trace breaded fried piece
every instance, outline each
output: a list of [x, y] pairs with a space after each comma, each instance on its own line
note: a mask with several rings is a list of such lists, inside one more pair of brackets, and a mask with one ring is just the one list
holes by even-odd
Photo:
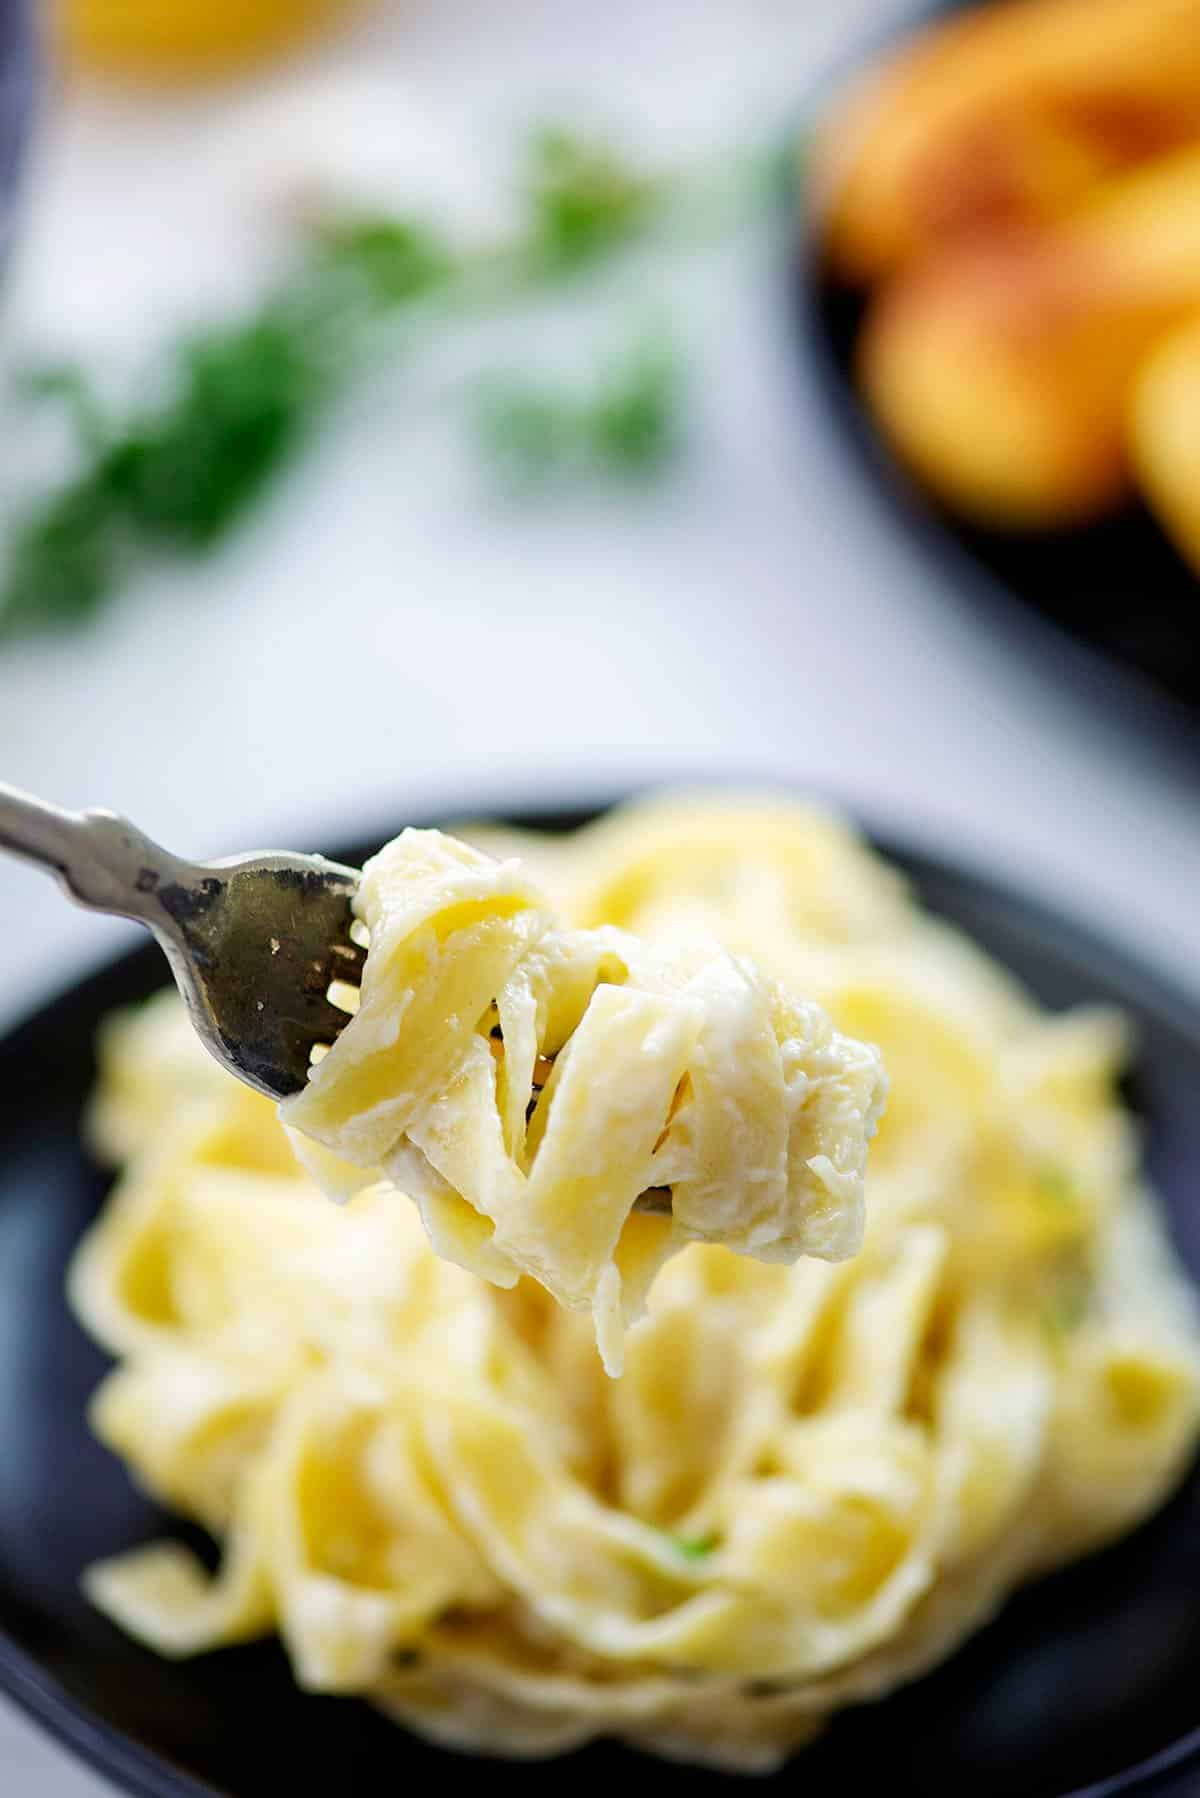
[[1129, 440], [1133, 464], [1145, 497], [1181, 554], [1200, 574], [1200, 312], [1156, 346], [1140, 370], [1130, 393]]
[[1200, 0], [1003, 0], [935, 25], [862, 80], [833, 111], [817, 141], [812, 167], [824, 214], [823, 233], [830, 269], [839, 280], [866, 285], [925, 250], [964, 235], [1046, 223], [1061, 217], [1097, 184], [1200, 135]]
[[885, 285], [869, 309], [858, 351], [858, 378], [882, 430], [899, 457], [943, 502], [984, 523], [1031, 529], [1088, 520], [1120, 500], [1130, 483], [1125, 407], [1134, 373], [1157, 338], [1200, 306], [1200, 146], [1105, 185], [1078, 214], [1056, 226], [952, 247], [926, 258]]

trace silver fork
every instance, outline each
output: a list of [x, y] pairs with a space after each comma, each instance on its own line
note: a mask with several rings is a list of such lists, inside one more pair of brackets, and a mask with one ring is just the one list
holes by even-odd
[[145, 923], [163, 949], [201, 1041], [232, 1074], [275, 1099], [286, 1097], [305, 1086], [314, 1049], [331, 1043], [348, 1021], [350, 1013], [328, 997], [335, 983], [358, 986], [366, 951], [351, 937], [351, 902], [359, 881], [359, 872], [319, 856], [284, 852], [246, 855], [213, 862], [186, 862], [165, 851], [124, 818], [102, 809], [70, 813], [0, 784], [0, 847], [48, 868], [81, 905]]

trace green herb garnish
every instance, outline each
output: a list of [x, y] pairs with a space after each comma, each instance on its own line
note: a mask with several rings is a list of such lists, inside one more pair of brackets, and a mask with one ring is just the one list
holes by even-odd
[[1037, 1170], [1036, 1185], [1039, 1196], [1054, 1206], [1074, 1209], [1079, 1205], [1080, 1195], [1071, 1175], [1058, 1163], [1046, 1163]]
[[719, 1537], [714, 1533], [709, 1533], [699, 1537], [686, 1537], [675, 1535], [669, 1535], [669, 1539], [680, 1554], [692, 1561], [702, 1560], [714, 1552], [719, 1545]]
[[590, 390], [579, 393], [516, 377], [492, 377], [479, 388], [476, 415], [477, 436], [482, 451], [504, 479], [527, 488], [568, 471], [597, 469], [637, 476], [654, 473], [667, 461], [678, 443], [683, 382], [679, 357], [658, 336], [636, 340], [631, 350], [608, 363]]
[[665, 200], [666, 183], [635, 172], [612, 148], [600, 140], [585, 138], [557, 126], [548, 126], [533, 134], [528, 153], [526, 190], [531, 222], [527, 251], [532, 268], [540, 264], [553, 271], [573, 270], [624, 243], [647, 225], [652, 211]]
[[1090, 1309], [1092, 1296], [1092, 1283], [1086, 1275], [1076, 1272], [1061, 1277], [1044, 1301], [1041, 1312], [1042, 1322], [1048, 1333], [1055, 1338], [1062, 1338], [1075, 1332], [1085, 1320]]
[[366, 327], [381, 311], [425, 290], [432, 278], [429, 250], [402, 258], [399, 246], [410, 230], [397, 220], [388, 226], [322, 238], [312, 256], [292, 278], [244, 317], [183, 335], [166, 351], [155, 398], [120, 413], [104, 411], [84, 370], [69, 367], [24, 382], [26, 396], [66, 406], [76, 440], [76, 471], [59, 488], [33, 505], [11, 533], [6, 574], [0, 593], [0, 627], [6, 631], [70, 624], [92, 613], [137, 559], [159, 551], [202, 552], [217, 542], [246, 512], [276, 472], [291, 459], [345, 378]]
[[611, 467], [634, 473], [655, 469], [665, 461], [676, 446], [682, 390], [682, 371], [679, 358], [661, 337], [644, 339], [610, 369], [582, 414], [585, 434], [595, 459]]
[[503, 480], [517, 487], [538, 486], [578, 451], [578, 417], [574, 405], [543, 383], [534, 383], [515, 376], [491, 376], [482, 381], [477, 388], [474, 418], [477, 441], [481, 452]]
[[462, 266], [444, 239], [425, 223], [377, 214], [357, 214], [328, 220], [319, 225], [313, 250], [316, 271], [358, 283], [372, 307], [386, 309], [420, 297], [454, 280]]
[[[544, 128], [529, 143], [525, 177], [526, 221], [511, 242], [463, 256], [422, 220], [356, 213], [319, 221], [289, 277], [245, 313], [168, 342], [141, 388], [156, 397], [103, 406], [88, 371], [72, 364], [28, 373], [19, 382], [26, 403], [59, 404], [72, 427], [74, 469], [14, 521], [0, 587], [0, 632], [74, 625], [94, 613], [124, 579], [149, 557], [164, 553], [203, 553], [223, 538], [299, 451], [350, 380], [396, 348], [380, 324], [418, 304], [426, 321], [444, 324], [465, 311], [505, 303], [618, 252], [661, 218], [714, 191], [712, 171], [670, 178], [635, 169], [608, 144], [557, 128]], [[478, 404], [479, 435], [493, 462], [522, 483], [565, 468], [650, 475], [665, 463], [679, 433], [680, 361], [660, 342], [644, 341], [598, 375], [592, 388], [570, 395], [516, 379], [488, 382]], [[728, 185], [728, 158], [717, 171]]]

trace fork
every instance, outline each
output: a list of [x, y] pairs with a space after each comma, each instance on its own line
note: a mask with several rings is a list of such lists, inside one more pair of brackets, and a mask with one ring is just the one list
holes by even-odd
[[133, 919], [149, 927], [163, 950], [200, 1039], [232, 1074], [277, 1100], [303, 1089], [315, 1051], [332, 1044], [351, 1012], [329, 994], [359, 985], [366, 951], [351, 933], [359, 872], [319, 856], [286, 852], [245, 855], [217, 861], [186, 862], [165, 851], [124, 818], [103, 809], [70, 813], [0, 783], [0, 847], [50, 869], [71, 896], [88, 908]]

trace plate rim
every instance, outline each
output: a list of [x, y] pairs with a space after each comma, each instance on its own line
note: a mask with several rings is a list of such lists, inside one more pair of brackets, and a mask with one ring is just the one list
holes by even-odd
[[[868, 808], [816, 792], [811, 799], [843, 816], [885, 860], [897, 866], [918, 892], [939, 880], [1023, 916], [1038, 935], [1051, 939], [1066, 961], [1102, 956], [1117, 987], [1139, 994], [1141, 1003], [1193, 1046], [1200, 1059], [1200, 997], [1185, 994], [1149, 954], [1124, 943], [1035, 888], [1027, 889], [988, 866], [986, 858], [972, 852], [962, 857], [881, 824]], [[0, 1612], [0, 1691], [48, 1737], [133, 1798], [233, 1798], [227, 1789], [210, 1784], [97, 1714], [85, 1701], [72, 1695], [10, 1632]], [[412, 807], [415, 824], [438, 818], [446, 827], [491, 815], [516, 828], [537, 828], [553, 818], [574, 829], [625, 802], [664, 788], [663, 782], [565, 794], [527, 795], [504, 807]], [[1135, 1765], [1060, 1794], [1065, 1798], [1169, 1798], [1163, 1782], [1185, 1769], [1200, 1769], [1200, 1721], [1182, 1736]], [[0, 1033], [0, 1050], [61, 1006], [77, 1005], [92, 989], [107, 986], [154, 951], [148, 940], [99, 959], [23, 1007]], [[394, 815], [380, 831], [360, 829], [358, 845], [385, 842], [397, 827]], [[775, 780], [757, 786], [805, 799], [803, 788]], [[756, 784], [740, 777], [704, 785], [747, 790]], [[338, 830], [316, 836], [337, 846]], [[698, 791], [698, 780], [681, 791]]]

